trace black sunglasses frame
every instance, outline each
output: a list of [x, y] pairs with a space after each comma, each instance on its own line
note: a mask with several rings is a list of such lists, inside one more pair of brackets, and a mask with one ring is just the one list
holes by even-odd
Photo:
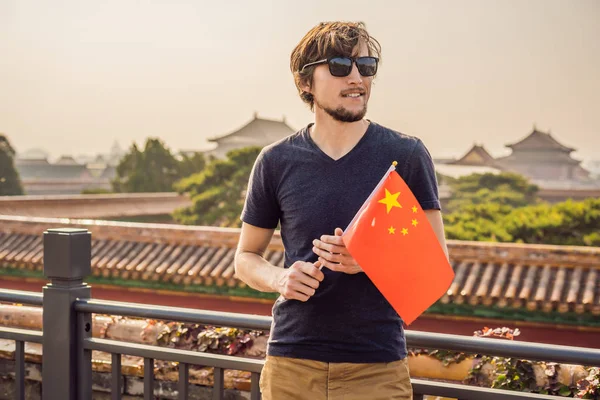
[[[370, 77], [375, 76], [377, 72], [379, 59], [376, 57], [369, 56], [357, 57], [335, 56], [329, 58], [316, 61], [305, 65], [301, 68], [299, 72], [303, 72], [305, 68], [316, 65], [327, 63], [329, 68], [329, 71], [332, 76], [339, 77], [343, 77], [347, 76], [351, 73], [353, 65], [356, 64], [358, 70], [361, 76]], [[350, 66], [347, 67], [347, 71], [343, 74], [334, 74], [332, 67], [331, 61], [336, 59], [343, 59], [351, 61]], [[375, 60], [375, 69], [373, 74], [363, 74], [362, 67], [359, 61], [364, 59]]]

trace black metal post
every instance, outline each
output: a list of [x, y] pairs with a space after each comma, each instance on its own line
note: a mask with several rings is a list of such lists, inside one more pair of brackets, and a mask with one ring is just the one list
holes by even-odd
[[91, 319], [78, 317], [73, 305], [77, 298], [91, 298], [91, 288], [82, 280], [91, 273], [91, 235], [89, 231], [82, 229], [61, 228], [47, 230], [44, 234], [44, 274], [51, 282], [43, 288], [43, 354], [42, 377], [43, 381], [42, 400], [62, 400], [91, 399], [91, 363], [87, 365], [80, 365], [84, 360], [81, 342], [85, 329], [91, 334]]

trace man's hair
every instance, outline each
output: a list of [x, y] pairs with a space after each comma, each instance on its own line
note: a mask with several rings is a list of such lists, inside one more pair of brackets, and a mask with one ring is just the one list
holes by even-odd
[[312, 94], [303, 91], [300, 86], [307, 84], [312, 87], [313, 75], [315, 66], [307, 67], [301, 72], [302, 67], [309, 63], [336, 56], [353, 56], [357, 45], [364, 43], [368, 46], [369, 56], [381, 57], [381, 47], [378, 41], [369, 35], [363, 22], [322, 22], [310, 30], [302, 39], [291, 54], [290, 63], [290, 68], [293, 74], [297, 89], [302, 100], [309, 105], [310, 109], [314, 110], [314, 99]]

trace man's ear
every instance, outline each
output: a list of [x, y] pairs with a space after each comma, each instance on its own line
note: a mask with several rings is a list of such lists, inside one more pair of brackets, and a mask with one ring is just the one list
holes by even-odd
[[299, 86], [302, 91], [302, 92], [310, 94], [312, 94], [312, 90], [310, 82], [309, 83], [308, 78], [306, 81], [302, 81]]

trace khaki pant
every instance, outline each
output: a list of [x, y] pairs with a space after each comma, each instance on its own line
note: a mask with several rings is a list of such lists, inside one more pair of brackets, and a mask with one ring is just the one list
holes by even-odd
[[331, 363], [283, 357], [267, 356], [260, 379], [260, 387], [263, 400], [373, 400], [412, 399], [412, 388], [409, 377], [408, 362], [406, 358], [390, 363], [362, 364], [348, 363]]

